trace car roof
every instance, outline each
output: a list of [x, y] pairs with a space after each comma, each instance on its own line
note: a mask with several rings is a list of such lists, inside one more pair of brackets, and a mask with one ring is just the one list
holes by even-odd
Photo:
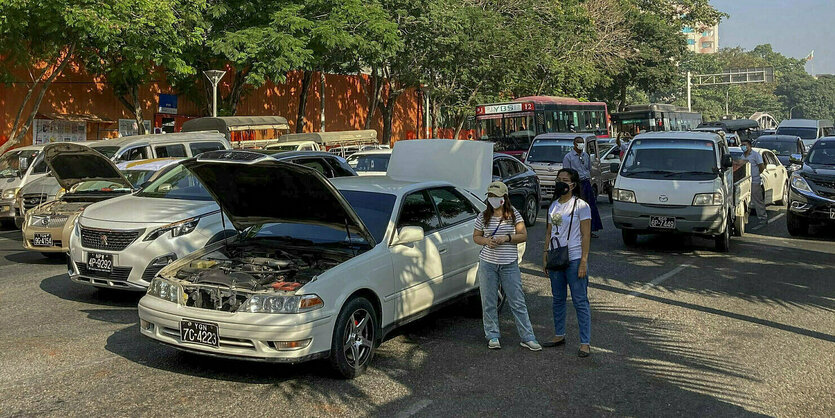
[[373, 155], [378, 155], [385, 154], [389, 155], [392, 153], [392, 149], [371, 149], [373, 150], [368, 150], [362, 151], [352, 154], [352, 156]]
[[138, 170], [151, 170], [156, 171], [182, 160], [182, 158], [155, 158], [157, 159], [152, 159], [133, 161], [127, 161], [117, 164], [117, 167], [121, 170], [125, 171]]
[[296, 158], [301, 157], [334, 157], [334, 154], [328, 152], [320, 151], [296, 151], [276, 152], [276, 150], [251, 150], [258, 152], [268, 155], [278, 160], [284, 160]]
[[88, 144], [93, 147], [100, 146], [111, 146], [122, 147], [134, 144], [142, 144], [146, 143], [153, 144], [159, 143], [178, 142], [215, 141], [227, 142], [225, 136], [217, 131], [200, 131], [198, 132], [186, 132], [162, 134], [135, 135], [118, 138], [107, 139]]
[[704, 131], [663, 131], [659, 132], [649, 132], [640, 134], [634, 137], [633, 140], [646, 139], [683, 139], [704, 140], [721, 141], [721, 137], [717, 134]]
[[396, 180], [384, 175], [379, 176], [359, 176], [341, 177], [329, 179], [334, 186], [339, 190], [344, 191], [363, 191], [385, 193], [397, 195], [407, 193], [411, 191], [432, 187], [455, 187], [447, 182], [433, 181], [416, 183], [412, 182]]
[[832, 121], [827, 120], [807, 119], [788, 119], [780, 122], [777, 128], [784, 127], [808, 127], [817, 128], [819, 124], [824, 125], [832, 125]]
[[816, 140], [818, 141], [831, 142], [835, 142], [835, 136], [829, 136], [825, 137], [822, 137]]
[[536, 136], [533, 140], [546, 139], [554, 139], [556, 140], [561, 139], [565, 139], [572, 140], [579, 136], [585, 139], [592, 138], [596, 139], [596, 135], [589, 133], [544, 133]]
[[761, 137], [764, 140], [782, 142], [795, 142], [800, 139], [800, 137], [791, 135], [768, 135], [766, 136], [762, 136], [757, 138], [758, 141]]

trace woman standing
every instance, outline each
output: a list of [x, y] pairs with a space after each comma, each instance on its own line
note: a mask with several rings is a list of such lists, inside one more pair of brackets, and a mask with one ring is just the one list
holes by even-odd
[[527, 233], [522, 215], [510, 203], [507, 186], [498, 181], [490, 184], [488, 190], [487, 209], [476, 218], [473, 240], [478, 244], [484, 246], [479, 256], [479, 265], [477, 275], [479, 282], [483, 314], [483, 323], [485, 335], [490, 349], [500, 349], [500, 333], [497, 307], [499, 283], [504, 288], [508, 304], [513, 314], [518, 332], [522, 340], [521, 346], [537, 352], [542, 348], [536, 340], [529, 317], [521, 284], [521, 273], [519, 269], [517, 245], [526, 241]]
[[547, 240], [543, 257], [543, 266], [547, 266], [547, 251], [555, 246], [568, 247], [568, 267], [563, 270], [550, 270], [544, 268], [550, 279], [552, 288], [555, 337], [542, 345], [546, 347], [552, 347], [565, 344], [565, 330], [567, 287], [570, 288], [572, 299], [578, 322], [580, 345], [578, 353], [579, 357], [588, 357], [590, 353], [590, 333], [591, 323], [590, 308], [587, 292], [588, 284], [587, 269], [591, 230], [591, 212], [588, 204], [580, 198], [579, 175], [575, 170], [564, 168], [558, 172], [555, 196], [558, 196], [549, 209], [549, 221], [546, 231]]

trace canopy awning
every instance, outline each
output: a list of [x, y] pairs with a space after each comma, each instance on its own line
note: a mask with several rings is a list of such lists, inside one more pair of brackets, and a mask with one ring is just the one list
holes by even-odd
[[74, 122], [103, 123], [108, 124], [113, 123], [117, 123], [117, 121], [110, 120], [94, 114], [70, 114], [48, 113], [38, 113], [37, 117], [41, 119], [60, 120]]

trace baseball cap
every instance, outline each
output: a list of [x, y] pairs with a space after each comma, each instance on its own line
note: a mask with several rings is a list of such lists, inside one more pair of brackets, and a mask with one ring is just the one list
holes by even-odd
[[504, 196], [508, 194], [508, 189], [506, 185], [500, 181], [496, 181], [491, 183], [488, 187], [487, 192], [494, 195], [499, 197]]

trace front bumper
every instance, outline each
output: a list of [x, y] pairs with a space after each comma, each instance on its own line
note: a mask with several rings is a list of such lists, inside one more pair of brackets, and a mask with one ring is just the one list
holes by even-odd
[[816, 223], [835, 223], [835, 219], [832, 218], [832, 214], [835, 209], [835, 199], [831, 199], [817, 195], [813, 193], [799, 191], [790, 185], [788, 209], [793, 215], [804, 218]]
[[554, 175], [550, 175], [536, 174], [539, 181], [541, 194], [541, 201], [548, 202], [554, 199], [554, 194], [557, 178], [555, 171]]
[[[144, 296], [139, 303], [140, 331], [143, 335], [181, 350], [205, 355], [249, 360], [296, 363], [323, 357], [329, 354], [333, 332], [332, 317], [324, 317], [305, 323], [292, 323], [292, 316], [297, 314], [264, 314], [220, 312], [183, 306], [151, 296]], [[219, 346], [213, 347], [183, 342], [180, 337], [180, 321], [184, 319], [214, 323], [218, 324]], [[305, 347], [292, 350], [279, 350], [270, 343], [276, 341], [298, 341], [310, 338], [310, 343]]]
[[[70, 217], [63, 225], [59, 225], [46, 227], [29, 225], [27, 221], [22, 227], [23, 241], [23, 247], [29, 251], [46, 252], [65, 253], [69, 251], [69, 239], [72, 233], [73, 227], [73, 222], [74, 218]], [[51, 234], [53, 246], [34, 246], [34, 238], [35, 234], [43, 234], [46, 233]]]
[[10, 200], [0, 200], [0, 220], [7, 221], [15, 219], [16, 213], [16, 207], [15, 200], [14, 199]]
[[[653, 205], [615, 201], [613, 205], [613, 220], [617, 228], [632, 230], [639, 232], [650, 232], [654, 233], [673, 232], [711, 236], [721, 233], [724, 229], [727, 217], [722, 206], [671, 206]], [[650, 216], [676, 217], [676, 229], [665, 229], [649, 228]]]

